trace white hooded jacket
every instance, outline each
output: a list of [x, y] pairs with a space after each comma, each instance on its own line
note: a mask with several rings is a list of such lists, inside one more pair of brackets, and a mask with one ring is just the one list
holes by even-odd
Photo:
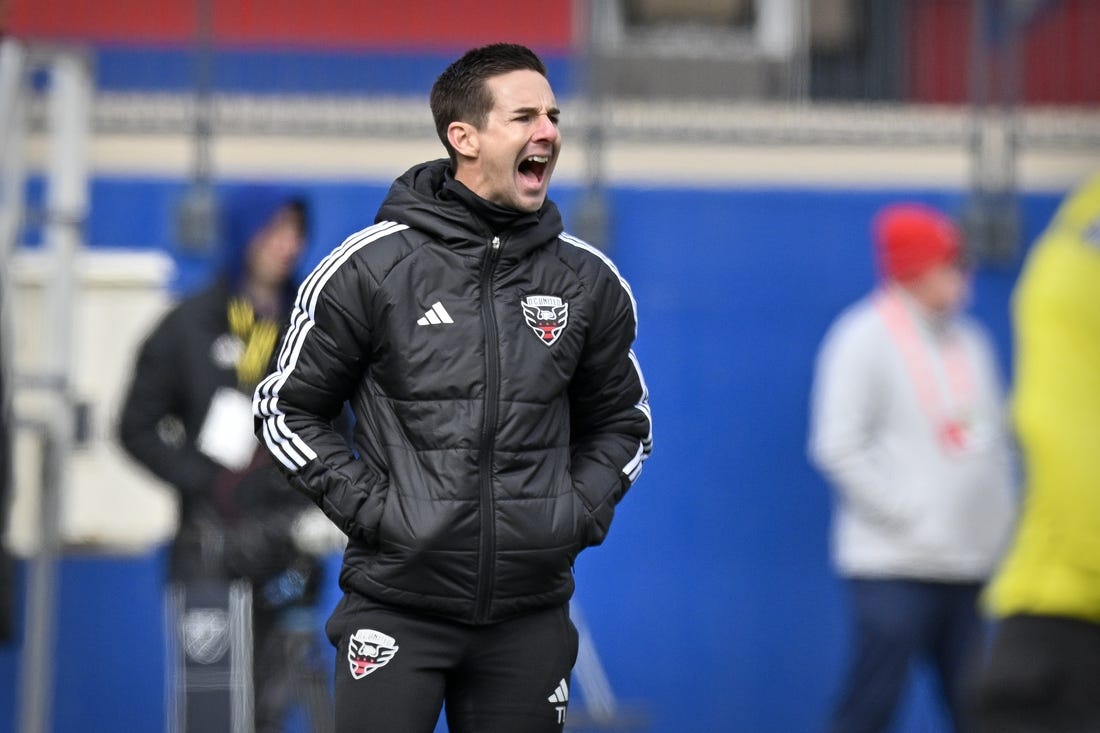
[[[829, 330], [819, 353], [812, 398], [809, 455], [836, 490], [832, 545], [834, 564], [843, 576], [867, 578], [905, 578], [936, 581], [979, 581], [987, 578], [1004, 548], [1014, 516], [1013, 478], [1002, 387], [988, 339], [978, 324], [964, 317], [933, 319], [899, 288], [887, 287], [868, 296], [842, 313]], [[958, 445], [950, 445], [944, 434], [946, 424], [958, 428]]]

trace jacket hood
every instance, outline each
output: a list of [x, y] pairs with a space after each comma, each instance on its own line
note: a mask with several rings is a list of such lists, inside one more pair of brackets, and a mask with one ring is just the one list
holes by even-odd
[[229, 288], [234, 291], [239, 287], [244, 271], [244, 262], [248, 246], [257, 233], [267, 225], [278, 211], [286, 206], [299, 206], [304, 214], [305, 233], [308, 239], [309, 221], [309, 210], [304, 195], [289, 188], [261, 185], [250, 185], [233, 191], [223, 199], [221, 211], [221, 264], [220, 271]]
[[472, 213], [469, 207], [446, 190], [445, 184], [453, 178], [450, 161], [446, 158], [415, 165], [394, 181], [379, 210], [376, 221], [394, 221], [406, 224], [453, 248], [479, 250], [496, 234], [507, 234], [509, 243], [501, 259], [516, 259], [533, 249], [556, 239], [563, 231], [562, 219], [556, 205], [548, 198], [537, 212], [519, 216], [507, 232], [492, 231], [489, 225]]

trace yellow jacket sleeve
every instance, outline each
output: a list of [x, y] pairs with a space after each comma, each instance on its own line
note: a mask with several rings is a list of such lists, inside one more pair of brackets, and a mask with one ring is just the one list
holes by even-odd
[[1024, 461], [1025, 491], [1023, 510], [1015, 539], [985, 598], [994, 615], [1030, 614], [1062, 616], [1100, 622], [1100, 174], [1063, 202], [1053, 221], [1030, 252], [1013, 297], [1015, 341], [1015, 380], [1012, 398], [1013, 418]]

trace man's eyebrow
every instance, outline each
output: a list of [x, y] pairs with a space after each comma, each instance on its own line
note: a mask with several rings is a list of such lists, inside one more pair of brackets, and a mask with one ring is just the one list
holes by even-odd
[[[537, 115], [541, 113], [540, 108], [532, 107], [522, 107], [512, 110], [512, 114], [532, 114]], [[546, 109], [546, 114], [549, 116], [560, 116], [561, 112], [557, 106]]]

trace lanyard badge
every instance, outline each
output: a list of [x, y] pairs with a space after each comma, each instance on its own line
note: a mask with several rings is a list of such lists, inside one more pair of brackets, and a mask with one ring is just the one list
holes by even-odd
[[[975, 408], [976, 394], [973, 366], [957, 333], [949, 333], [942, 348], [938, 348], [921, 334], [911, 313], [896, 292], [883, 291], [877, 298], [876, 305], [899, 349], [915, 387], [920, 405], [934, 431], [940, 446], [948, 455], [964, 455], [977, 449], [987, 442], [988, 435], [978, 419]], [[935, 362], [941, 363], [944, 380], [936, 379]]]

